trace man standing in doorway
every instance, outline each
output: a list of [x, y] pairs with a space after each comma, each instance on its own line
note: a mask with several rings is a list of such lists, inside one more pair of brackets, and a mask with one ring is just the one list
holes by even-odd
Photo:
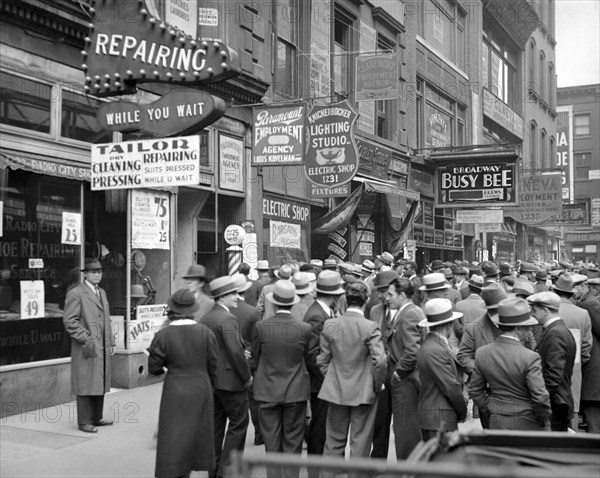
[[97, 433], [97, 427], [113, 425], [113, 421], [103, 419], [104, 394], [110, 390], [110, 355], [114, 355], [115, 347], [111, 331], [109, 306], [105, 291], [97, 286], [102, 279], [103, 267], [97, 259], [86, 259], [83, 271], [85, 279], [83, 283], [69, 291], [66, 297], [63, 321], [67, 332], [71, 337], [71, 377], [72, 393], [77, 396], [77, 417], [79, 430], [88, 433]]

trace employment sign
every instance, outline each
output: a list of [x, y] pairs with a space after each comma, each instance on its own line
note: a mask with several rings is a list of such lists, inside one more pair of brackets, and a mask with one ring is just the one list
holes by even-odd
[[255, 109], [253, 117], [253, 129], [252, 166], [275, 166], [303, 164], [304, 136], [304, 115], [305, 107], [301, 105], [292, 106], [274, 107]]
[[562, 206], [562, 199], [561, 184], [562, 176], [560, 172], [555, 173], [537, 174], [528, 175], [526, 172], [521, 182], [521, 188], [519, 194], [519, 206], [505, 209], [505, 214], [524, 224], [538, 224], [547, 220], [553, 216], [561, 214]]
[[165, 187], [189, 185], [195, 185], [199, 183], [199, 136], [189, 136], [167, 139], [156, 139], [92, 145], [91, 164], [92, 175], [91, 180], [91, 190]]
[[307, 117], [308, 143], [306, 149], [305, 171], [309, 180], [315, 185], [333, 188], [349, 182], [356, 174], [358, 167], [358, 150], [353, 134], [353, 128], [357, 118], [357, 114], [346, 100], [342, 102], [325, 106], [313, 106]]

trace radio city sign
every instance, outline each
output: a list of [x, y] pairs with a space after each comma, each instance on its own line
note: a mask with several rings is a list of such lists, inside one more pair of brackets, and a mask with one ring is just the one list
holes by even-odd
[[512, 162], [483, 160], [479, 162], [462, 163], [457, 161], [437, 165], [436, 170], [437, 184], [436, 207], [444, 207], [479, 208], [485, 205], [505, 206], [516, 205], [517, 198], [516, 191], [516, 164], [513, 156]]
[[157, 82], [180, 84], [201, 84], [221, 81], [238, 75], [241, 71], [237, 52], [218, 41], [199, 41], [167, 24], [151, 12], [144, 0], [132, 1], [105, 0], [101, 2], [95, 2], [94, 7], [89, 9], [92, 19], [89, 36], [85, 39], [86, 45], [82, 67], [86, 75], [84, 88], [86, 92], [97, 96], [112, 96], [134, 92], [136, 83]]

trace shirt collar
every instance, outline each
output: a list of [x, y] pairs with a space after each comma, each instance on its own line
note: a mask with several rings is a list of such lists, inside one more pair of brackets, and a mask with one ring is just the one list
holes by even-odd
[[331, 308], [326, 304], [319, 299], [316, 299], [316, 301], [321, 307], [325, 312], [327, 316], [331, 316]]
[[449, 342], [447, 338], [436, 331], [432, 331], [431, 334], [435, 335], [438, 338], [443, 342], [449, 347]]
[[350, 306], [347, 308], [347, 312], [351, 312], [359, 314], [363, 316], [364, 316], [364, 310], [361, 308], [354, 306]]
[[91, 289], [95, 294], [98, 286], [96, 286], [87, 280], [85, 280], [85, 282]]
[[223, 308], [228, 312], [230, 313], [230, 310], [226, 305], [222, 304], [216, 304], [219, 306]]
[[502, 337], [514, 340], [518, 342], [520, 342], [521, 341], [517, 338], [513, 336], [502, 334], [498, 337]]
[[551, 319], [550, 319], [544, 324], [543, 325], [544, 328], [548, 328], [551, 324], [562, 319], [559, 317], [555, 317]]

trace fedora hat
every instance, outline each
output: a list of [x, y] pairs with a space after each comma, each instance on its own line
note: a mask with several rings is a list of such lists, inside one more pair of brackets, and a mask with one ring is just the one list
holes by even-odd
[[483, 287], [481, 292], [481, 296], [485, 303], [487, 309], [496, 309], [499, 302], [509, 297], [503, 288], [500, 283], [493, 283]]
[[354, 265], [351, 263], [345, 262], [343, 262], [338, 265], [340, 274], [353, 274], [354, 270]]
[[600, 277], [592, 277], [594, 278], [589, 278], [587, 282], [589, 286], [590, 285], [600, 285]]
[[362, 270], [362, 266], [359, 264], [354, 264], [353, 266], [353, 270], [352, 272], [355, 277], [362, 279], [363, 275]]
[[345, 274], [342, 278], [344, 285], [346, 285], [358, 282], [360, 281], [358, 278], [351, 274]]
[[370, 274], [374, 271], [375, 267], [375, 264], [370, 260], [364, 260], [361, 266], [361, 270]]
[[558, 279], [555, 284], [551, 286], [551, 289], [571, 294], [574, 293], [573, 288], [573, 281], [571, 277], [563, 274]]
[[130, 290], [130, 297], [133, 298], [145, 298], [147, 297], [145, 293], [144, 294], [144, 289], [142, 284], [132, 284]]
[[550, 291], [544, 291], [532, 295], [527, 298], [527, 303], [534, 305], [538, 305], [552, 309], [559, 310], [561, 302], [561, 298], [555, 293]]
[[299, 302], [300, 300], [296, 294], [296, 287], [291, 281], [283, 280], [275, 283], [273, 291], [266, 294], [266, 298], [271, 302], [276, 305], [283, 306], [291, 306]]
[[559, 261], [559, 266], [565, 269], [571, 270], [573, 268], [573, 264], [569, 263], [571, 262], [566, 261], [562, 260], [564, 261]]
[[[292, 278], [292, 282], [296, 288], [296, 294], [300, 296], [301, 295], [305, 295], [311, 293], [313, 290], [310, 284], [310, 280], [311, 278], [307, 272], [296, 272]], [[312, 275], [314, 276], [314, 272]]]
[[544, 268], [540, 268], [542, 269], [538, 269], [535, 274], [535, 278], [538, 280], [546, 280], [547, 278], [547, 270]]
[[467, 283], [472, 286], [479, 289], [480, 291], [484, 286], [484, 280], [482, 276], [475, 274], [473, 274], [468, 280], [467, 278]]
[[251, 286], [252, 284], [253, 283], [247, 280], [245, 275], [240, 273], [236, 273], [231, 276], [231, 277], [234, 283], [236, 289], [240, 294], [246, 292]]
[[443, 273], [431, 273], [423, 276], [422, 281], [423, 285], [419, 287], [419, 290], [425, 291], [429, 291], [447, 289], [451, 287], [447, 282], [445, 277]]
[[515, 298], [511, 297], [500, 301], [498, 305], [498, 312], [490, 317], [493, 322], [498, 325], [515, 326], [530, 326], [535, 325], [539, 322], [530, 315], [530, 307], [527, 301], [521, 298]]
[[461, 266], [458, 266], [458, 265], [453, 267], [453, 271], [454, 275], [468, 275], [468, 270]]
[[585, 282], [588, 281], [588, 276], [583, 274], [573, 274], [571, 277], [571, 279], [573, 283], [574, 286]]
[[535, 289], [533, 284], [527, 280], [518, 280], [514, 282], [512, 293], [515, 295], [522, 295], [529, 296], [535, 293]]
[[336, 270], [338, 265], [336, 260], [334, 259], [325, 259], [323, 263], [323, 269], [328, 270]]
[[317, 267], [323, 267], [323, 261], [319, 259], [310, 259], [309, 264], [310, 264]]
[[446, 280], [451, 280], [453, 277], [454, 279], [454, 274], [452, 270], [449, 268], [444, 268], [440, 270], [440, 273], [443, 273]]
[[493, 277], [498, 275], [500, 273], [499, 272], [497, 267], [495, 263], [489, 262], [487, 263], [482, 265], [482, 271], [486, 277]]
[[268, 271], [270, 268], [268, 260], [258, 260], [255, 269], [258, 271]]
[[274, 273], [276, 277], [282, 280], [290, 280], [293, 273], [292, 267], [287, 264], [283, 264], [277, 271], [276, 269]]
[[235, 284], [230, 276], [223, 276], [218, 278], [217, 278], [210, 282], [209, 287], [211, 293], [213, 298], [216, 299], [224, 295], [232, 293], [237, 293], [237, 289]]
[[187, 273], [183, 277], [183, 279], [206, 279], [206, 268], [203, 266], [199, 264], [192, 264], [188, 269]]
[[388, 288], [391, 283], [395, 280], [399, 279], [398, 273], [394, 271], [382, 271], [377, 274], [373, 282], [373, 286], [375, 289]]
[[103, 267], [99, 260], [94, 258], [86, 258], [84, 267], [82, 270], [83, 272], [88, 271], [99, 270], [103, 270]]
[[317, 293], [325, 294], [330, 295], [340, 295], [345, 293], [344, 289], [341, 285], [341, 278], [340, 274], [334, 271], [325, 270], [319, 274], [316, 285], [315, 289]]
[[536, 270], [535, 265], [529, 262], [522, 262], [520, 266], [520, 273], [529, 272], [535, 272]]
[[386, 251], [376, 257], [385, 264], [389, 266], [391, 266], [394, 262], [394, 258], [392, 254]]
[[501, 263], [499, 266], [499, 272], [500, 276], [507, 276], [511, 275], [512, 269], [511, 271], [511, 267], [509, 263]]
[[418, 325], [421, 327], [433, 327], [447, 323], [460, 318], [464, 315], [458, 312], [454, 312], [452, 308], [452, 304], [449, 299], [441, 298], [436, 298], [427, 301], [423, 307], [423, 312], [426, 314], [427, 318], [421, 321]]
[[438, 270], [443, 268], [444, 266], [444, 265], [443, 261], [439, 260], [435, 259], [437, 260], [433, 260], [429, 266], [429, 269], [432, 271]]
[[194, 294], [188, 289], [179, 289], [171, 295], [167, 301], [168, 307], [170, 311], [178, 314], [185, 315], [192, 314], [199, 309], [199, 304], [196, 302]]

